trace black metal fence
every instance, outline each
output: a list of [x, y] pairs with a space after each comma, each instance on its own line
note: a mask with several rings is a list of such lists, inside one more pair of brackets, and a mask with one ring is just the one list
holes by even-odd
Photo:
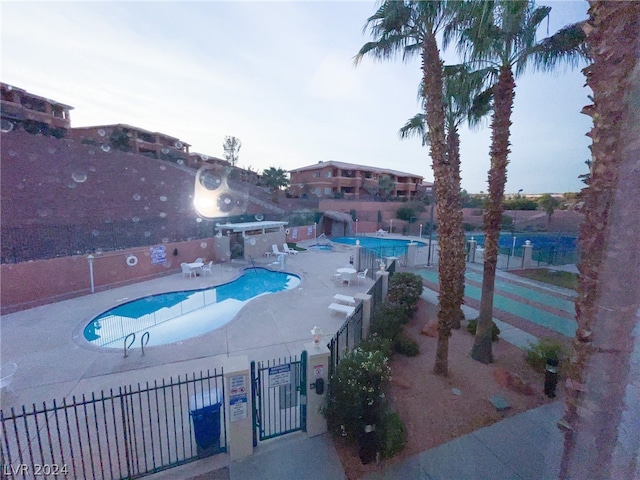
[[[345, 353], [356, 347], [362, 340], [362, 326], [363, 312], [362, 314], [363, 303], [359, 302], [355, 308], [354, 314], [348, 316], [346, 320], [331, 340], [328, 345], [330, 351], [329, 366], [329, 378], [332, 375], [339, 362]], [[377, 283], [381, 283], [380, 279]]]
[[394, 264], [398, 262], [406, 266], [407, 252], [408, 247], [404, 246], [396, 246], [392, 247], [385, 247], [369, 249], [367, 248], [360, 248], [358, 253], [359, 259], [359, 270], [362, 271], [368, 268], [367, 276], [375, 280], [375, 272], [380, 269], [380, 264], [383, 263], [386, 265], [388, 257], [396, 257], [397, 260], [394, 260]]
[[31, 225], [16, 227], [3, 227], [1, 231], [1, 263], [17, 263], [26, 261], [92, 253], [99, 251], [110, 251], [213, 236], [215, 225], [211, 220], [196, 221], [192, 219], [159, 219], [133, 219], [136, 221], [113, 221], [109, 223], [73, 225]]
[[[355, 309], [354, 313], [346, 319], [344, 323], [331, 340], [328, 345], [330, 351], [329, 368], [329, 376], [330, 378], [339, 362], [346, 352], [351, 350], [358, 346], [363, 339], [363, 303], [359, 302]], [[382, 293], [382, 278], [378, 278], [366, 293], [371, 296], [371, 312], [384, 301]], [[396, 262], [394, 259], [387, 269], [390, 280], [396, 270]]]
[[2, 478], [64, 478], [87, 479], [123, 479], [138, 478], [226, 450], [223, 373], [210, 373], [181, 377], [151, 384], [121, 387], [78, 399], [74, 396], [69, 403], [65, 398], [60, 404], [54, 400], [51, 405], [23, 407], [17, 413], [13, 407], [8, 414], [0, 410], [1, 433], [0, 460], [2, 467]]

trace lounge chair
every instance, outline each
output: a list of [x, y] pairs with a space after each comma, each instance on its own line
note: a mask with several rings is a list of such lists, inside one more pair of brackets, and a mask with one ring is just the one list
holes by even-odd
[[355, 307], [340, 304], [336, 303], [331, 303], [328, 308], [331, 312], [332, 313], [343, 313], [347, 316], [351, 315], [355, 312]]
[[354, 306], [356, 302], [354, 297], [341, 294], [335, 294], [333, 297], [336, 303], [343, 304], [350, 306]]
[[185, 263], [181, 263], [181, 267], [183, 276], [183, 278], [191, 277], [195, 277], [196, 276], [196, 272], [190, 267]]
[[384, 230], [380, 229], [376, 231], [376, 236], [382, 237], [386, 237], [388, 234], [388, 232]]
[[297, 255], [298, 253], [299, 252], [293, 249], [290, 249], [286, 243], [283, 243], [283, 249], [286, 254], [293, 255]]
[[4, 388], [11, 392], [15, 394], [14, 390], [10, 387], [14, 375], [17, 370], [17, 363], [9, 362], [0, 366], [0, 391]]
[[282, 252], [278, 250], [278, 248], [276, 244], [273, 244], [272, 246], [272, 250], [273, 254], [277, 256], [280, 255], [286, 255], [286, 252]]

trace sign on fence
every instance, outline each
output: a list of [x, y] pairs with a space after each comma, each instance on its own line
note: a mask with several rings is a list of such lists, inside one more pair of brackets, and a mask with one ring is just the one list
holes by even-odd
[[272, 388], [288, 385], [291, 383], [291, 364], [286, 364], [282, 365], [276, 366], [269, 368], [269, 387]]

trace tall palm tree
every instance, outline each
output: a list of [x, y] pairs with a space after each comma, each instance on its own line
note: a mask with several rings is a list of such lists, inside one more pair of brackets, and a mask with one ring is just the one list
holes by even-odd
[[462, 4], [458, 21], [458, 30], [446, 32], [445, 43], [454, 38], [458, 38], [458, 47], [465, 55], [466, 61], [475, 68], [490, 68], [494, 74], [492, 128], [490, 155], [491, 164], [488, 177], [489, 189], [484, 218], [485, 239], [484, 268], [480, 309], [477, 328], [471, 357], [483, 363], [493, 362], [492, 345], [492, 321], [494, 288], [498, 253], [498, 241], [508, 160], [511, 117], [515, 93], [515, 76], [524, 72], [529, 65], [544, 71], [549, 71], [561, 63], [575, 66], [586, 56], [584, 45], [584, 34], [579, 24], [563, 28], [551, 37], [538, 41], [535, 33], [549, 14], [551, 7], [537, 7], [531, 0], [499, 0], [491, 2], [480, 0], [472, 0]]
[[[466, 121], [472, 128], [478, 126], [481, 120], [490, 111], [491, 89], [485, 89], [488, 70], [471, 72], [466, 64], [444, 66], [444, 97], [447, 155], [457, 188], [461, 190], [460, 149], [460, 138], [458, 132], [459, 126]], [[458, 329], [464, 316], [461, 308], [464, 301], [464, 281], [465, 265], [464, 252], [465, 236], [463, 226], [461, 221], [457, 244], [455, 261], [459, 275], [454, 292], [455, 300], [455, 308], [452, 320], [452, 328]], [[426, 135], [425, 114], [419, 113], [407, 121], [399, 131], [400, 137], [418, 136], [422, 138], [423, 145], [428, 145], [428, 139]], [[422, 96], [423, 86], [421, 84], [419, 96], [424, 103]], [[461, 198], [457, 209], [461, 211], [462, 205]]]
[[584, 217], [579, 236], [580, 254], [576, 319], [578, 327], [573, 344], [567, 389], [566, 411], [562, 424], [567, 427], [560, 478], [614, 478], [622, 480], [637, 479], [640, 472], [638, 460], [638, 441], [640, 430], [637, 415], [637, 363], [638, 333], [640, 326], [640, 257], [637, 252], [640, 233], [640, 176], [637, 171], [640, 164], [640, 107], [638, 103], [640, 96], [640, 1], [590, 1], [589, 19], [585, 27], [589, 54], [594, 63], [584, 70], [588, 85], [593, 92], [592, 104], [582, 111], [593, 118], [591, 154], [593, 159], [588, 185], [581, 193]]
[[463, 214], [458, 210], [460, 190], [456, 185], [455, 176], [447, 159], [446, 148], [443, 89], [443, 67], [436, 35], [446, 27], [452, 18], [452, 6], [457, 2], [433, 1], [398, 1], [386, 0], [366, 22], [365, 29], [369, 29], [375, 40], [364, 45], [355, 57], [356, 64], [367, 55], [384, 60], [393, 58], [397, 54], [401, 53], [404, 60], [421, 55], [425, 103], [425, 115], [436, 190], [440, 255], [439, 268], [438, 339], [434, 372], [439, 375], [448, 376], [448, 340], [451, 333], [451, 323], [455, 313], [455, 302], [454, 287], [459, 276], [459, 264], [457, 260], [457, 237]]

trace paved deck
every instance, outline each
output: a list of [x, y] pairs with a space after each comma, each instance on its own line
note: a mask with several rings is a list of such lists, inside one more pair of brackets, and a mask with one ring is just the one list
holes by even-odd
[[[252, 301], [226, 326], [197, 338], [170, 345], [148, 348], [145, 357], [135, 351], [126, 359], [120, 350], [105, 350], [90, 346], [79, 337], [82, 329], [93, 317], [119, 303], [156, 293], [206, 287], [227, 282], [239, 275], [244, 264], [215, 265], [212, 277], [183, 279], [181, 273], [3, 316], [0, 320], [2, 336], [1, 361], [16, 361], [19, 369], [13, 384], [15, 393], [3, 393], [0, 404], [3, 409], [97, 391], [103, 389], [220, 367], [225, 357], [245, 354], [251, 359], [262, 360], [298, 354], [310, 339], [310, 329], [317, 324], [324, 332], [327, 341], [345, 320], [330, 314], [327, 308], [336, 293], [352, 296], [369, 288], [371, 279], [352, 286], [338, 286], [330, 280], [335, 269], [347, 264], [353, 249], [345, 245], [336, 245], [335, 252], [309, 251], [287, 258], [287, 271], [300, 275], [303, 281], [296, 290], [259, 297]], [[562, 414], [562, 402], [557, 400], [548, 405], [514, 416], [369, 475], [368, 480], [405, 478], [418, 479], [474, 479], [478, 478], [557, 479], [562, 437], [555, 424]], [[150, 476], [154, 480], [175, 479], [205, 480], [218, 479], [248, 480], [256, 478], [325, 480], [346, 478], [328, 434], [310, 439], [299, 433], [260, 443], [253, 456], [230, 464], [227, 455], [218, 455]], [[540, 284], [498, 271], [499, 280], [512, 289], [509, 294], [516, 303], [529, 303], [531, 290], [539, 301]], [[536, 336], [501, 319], [504, 312], [508, 320], [522, 312], [498, 311], [497, 315], [503, 339], [523, 348]], [[549, 287], [551, 305], [540, 309], [564, 317], [562, 302], [567, 293]], [[473, 288], [478, 267], [469, 265], [468, 284]], [[422, 298], [435, 303], [437, 296], [434, 291], [425, 288]], [[472, 306], [464, 305], [467, 319], [478, 314]], [[431, 282], [436, 267], [430, 267], [423, 276]], [[272, 263], [274, 259], [263, 258], [256, 261], [261, 265]]]

